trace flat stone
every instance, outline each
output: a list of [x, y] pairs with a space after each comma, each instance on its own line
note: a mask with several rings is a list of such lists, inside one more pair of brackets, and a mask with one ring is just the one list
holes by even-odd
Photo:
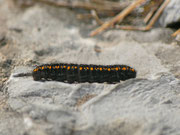
[[[111, 133], [115, 134], [115, 135], [120, 133], [125, 134], [139, 133], [144, 134], [154, 134], [158, 133], [163, 134], [168, 134], [172, 131], [175, 133], [180, 133], [179, 129], [180, 119], [178, 119], [180, 103], [178, 96], [180, 88], [179, 81], [171, 75], [165, 75], [154, 80], [140, 79], [133, 79], [117, 84], [96, 84], [98, 83], [91, 84], [87, 83], [83, 84], [69, 84], [58, 82], [39, 82], [33, 81], [31, 77], [27, 78], [15, 78], [11, 77], [7, 85], [7, 92], [9, 93], [9, 97], [8, 101], [12, 109], [22, 113], [26, 113], [34, 121], [33, 124], [37, 123], [40, 120], [46, 120], [43, 125], [53, 125], [49, 130], [48, 128], [48, 133], [57, 134], [69, 134], [72, 132], [75, 134], [99, 134], [105, 135]], [[87, 94], [93, 94], [97, 95], [93, 97], [79, 106], [76, 104], [79, 99]], [[177, 123], [172, 125], [171, 123]]]
[[[164, 10], [162, 14], [159, 19], [159, 22], [161, 26], [165, 27], [169, 26], [174, 27], [172, 26], [176, 27], [180, 26], [180, 2], [179, 0], [171, 0], [170, 2]], [[176, 25], [178, 26], [175, 26]]]

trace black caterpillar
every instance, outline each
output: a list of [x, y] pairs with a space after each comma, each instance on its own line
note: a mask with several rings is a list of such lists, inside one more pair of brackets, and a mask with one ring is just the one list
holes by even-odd
[[53, 80], [63, 82], [73, 83], [77, 82], [81, 83], [82, 82], [87, 82], [91, 83], [96, 82], [101, 83], [105, 82], [110, 83], [116, 83], [121, 81], [119, 80], [125, 80], [136, 77], [136, 73], [135, 69], [125, 65], [105, 65], [107, 66], [99, 65], [89, 65], [79, 64], [81, 65], [75, 64], [69, 64], [62, 63], [58, 64], [46, 64], [38, 66], [34, 69], [32, 74], [35, 81], [48, 81]]

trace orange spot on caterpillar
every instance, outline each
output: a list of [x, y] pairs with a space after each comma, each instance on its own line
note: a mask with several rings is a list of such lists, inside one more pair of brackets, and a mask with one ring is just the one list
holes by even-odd
[[82, 70], [82, 67], [79, 67], [79, 70]]
[[93, 68], [92, 66], [90, 70], [93, 70]]
[[125, 71], [127, 69], [124, 67], [121, 69]]
[[51, 69], [51, 66], [48, 66], [49, 69]]
[[100, 71], [102, 71], [102, 68], [100, 68]]
[[108, 68], [108, 72], [109, 71], [112, 69]]
[[117, 70], [115, 71], [118, 71], [118, 67], [114, 68]]
[[70, 66], [68, 66], [67, 68], [69, 71], [70, 67]]

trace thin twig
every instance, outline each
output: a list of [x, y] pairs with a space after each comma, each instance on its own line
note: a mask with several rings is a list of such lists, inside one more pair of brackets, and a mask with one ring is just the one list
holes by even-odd
[[149, 4], [144, 7], [145, 13], [147, 8], [148, 9], [149, 7], [149, 12], [145, 18], [144, 19], [144, 23], [146, 23], [147, 24], [152, 17], [153, 15], [158, 9], [163, 2], [165, 0], [157, 0], [159, 1], [155, 0], [151, 0]]
[[116, 6], [112, 5], [113, 6], [109, 5], [103, 5], [97, 4], [90, 2], [84, 2], [76, 1], [74, 0], [70, 2], [64, 1], [60, 1], [44, 0], [34, 0], [36, 3], [37, 1], [41, 2], [51, 5], [59, 7], [63, 7], [76, 8], [80, 8], [90, 10], [95, 9], [93, 10], [100, 11], [111, 11], [109, 12], [116, 11], [120, 11], [128, 5], [126, 4], [127, 2], [123, 4], [115, 5]]
[[177, 31], [172, 34], [173, 37], [178, 36], [176, 35], [180, 34], [180, 27]]
[[104, 22], [100, 20], [100, 19], [97, 14], [95, 10], [92, 10], [91, 12], [92, 16], [96, 21], [99, 25], [102, 25]]
[[117, 25], [114, 27], [119, 29], [126, 30], [133, 30], [146, 31], [146, 26], [141, 26], [143, 27], [137, 26], [129, 26], [125, 25], [127, 26]]
[[168, 4], [170, 1], [171, 0], [166, 0], [160, 7], [153, 17], [150, 21], [147, 26], [140, 27], [134, 26], [116, 26], [116, 28], [118, 28], [126, 30], [139, 30], [146, 31], [151, 29], [154, 24], [161, 14], [164, 9]]
[[126, 8], [111, 20], [110, 21], [105, 23], [101, 26], [90, 33], [90, 36], [94, 36], [98, 34], [111, 26], [115, 23], [120, 21], [124, 19], [124, 17], [128, 15], [131, 11], [144, 2], [146, 0], [136, 0], [136, 1]]
[[91, 13], [88, 13], [84, 14], [78, 14], [75, 16], [79, 19], [91, 19], [92, 18], [92, 14]]
[[97, 24], [102, 25], [103, 24], [103, 20], [102, 22], [101, 20], [98, 16], [95, 10], [91, 10], [91, 13], [83, 14], [78, 14], [77, 17], [79, 19], [87, 19], [94, 18], [96, 20]]
[[152, 8], [148, 14], [146, 16], [143, 21], [146, 25], [147, 24], [153, 15], [155, 11], [156, 11], [158, 7], [154, 7], [156, 8]]
[[129, 1], [123, 1], [125, 2], [121, 1], [123, 2], [117, 2], [102, 0], [91, 0], [91, 2], [105, 6], [103, 5], [107, 6], [108, 4], [109, 6], [119, 8], [120, 7], [124, 7], [124, 8], [128, 6], [130, 3]]
[[151, 29], [154, 24], [159, 17], [163, 11], [164, 9], [168, 4], [171, 0], [165, 0], [165, 1], [160, 7], [153, 17], [149, 23], [146, 27], [147, 30]]

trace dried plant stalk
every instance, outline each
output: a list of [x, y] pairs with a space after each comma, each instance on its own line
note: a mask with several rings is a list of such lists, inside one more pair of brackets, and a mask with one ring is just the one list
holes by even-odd
[[163, 3], [155, 14], [150, 21], [147, 26], [140, 27], [134, 26], [116, 26], [116, 28], [118, 28], [126, 30], [140, 30], [145, 31], [150, 30], [161, 14], [166, 6], [167, 6], [170, 1], [171, 0], [165, 0], [165, 2]]
[[172, 34], [173, 37], [178, 36], [176, 35], [180, 34], [180, 27], [177, 31]]
[[144, 0], [136, 0], [136, 1], [126, 8], [120, 13], [111, 20], [110, 21], [105, 23], [101, 26], [90, 33], [90, 36], [94, 36], [100, 33], [111, 26], [115, 23], [120, 21], [124, 19], [124, 17], [128, 15], [131, 11], [144, 2], [146, 1]]
[[38, 2], [37, 1], [52, 5], [60, 7], [78, 8], [82, 8], [84, 9], [91, 10], [93, 9], [97, 11], [111, 11], [109, 12], [115, 11], [119, 11], [123, 9], [127, 6], [127, 4], [129, 3], [125, 2], [122, 4], [105, 5], [93, 3], [91, 2], [84, 2], [76, 1], [74, 0], [70, 2], [64, 1], [60, 1], [44, 0], [34, 0], [34, 1]]

